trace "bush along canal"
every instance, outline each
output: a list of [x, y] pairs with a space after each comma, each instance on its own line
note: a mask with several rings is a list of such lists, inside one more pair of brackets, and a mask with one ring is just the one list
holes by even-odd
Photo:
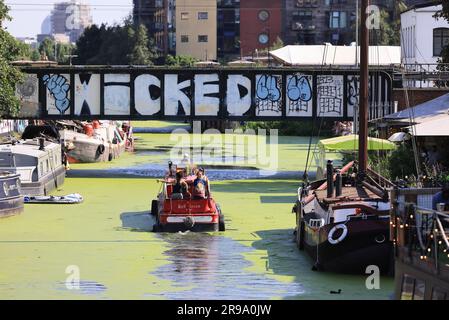
[[[76, 206], [40, 205], [26, 206], [24, 214], [0, 220], [0, 297], [4, 299], [389, 299], [393, 291], [393, 278], [381, 277], [379, 290], [368, 290], [365, 284], [367, 277], [313, 272], [309, 257], [297, 250], [293, 236], [295, 218], [291, 211], [303, 164], [307, 155], [308, 137], [280, 137], [278, 142], [279, 154], [279, 171], [274, 175], [261, 177], [254, 168], [209, 168], [213, 197], [220, 203], [226, 218], [226, 232], [198, 233], [153, 233], [154, 217], [149, 214], [152, 199], [156, 197], [160, 187], [156, 179], [163, 174], [166, 161], [170, 158], [170, 134], [138, 134], [135, 152], [109, 163], [73, 165], [64, 185], [53, 194], [60, 195], [82, 193], [85, 202]], [[79, 283], [72, 283], [73, 275], [79, 275]]]

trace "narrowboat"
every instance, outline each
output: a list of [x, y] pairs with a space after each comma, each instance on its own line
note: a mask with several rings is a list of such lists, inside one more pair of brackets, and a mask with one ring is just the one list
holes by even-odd
[[47, 195], [53, 190], [59, 187], [64, 183], [66, 171], [62, 159], [62, 154], [61, 145], [41, 138], [31, 139], [15, 141], [0, 145], [0, 171], [7, 171], [20, 176], [22, 194], [31, 196], [40, 195]]

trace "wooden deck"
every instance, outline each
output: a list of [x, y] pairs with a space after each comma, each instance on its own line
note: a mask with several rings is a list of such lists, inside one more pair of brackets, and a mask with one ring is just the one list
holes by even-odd
[[[327, 190], [316, 190], [315, 193], [318, 199], [319, 200], [329, 204], [343, 201], [348, 200], [355, 200], [353, 201], [369, 199], [378, 200], [382, 198], [375, 194], [371, 191], [366, 188], [362, 187], [342, 187], [342, 195], [338, 197], [327, 198]], [[335, 189], [334, 192], [335, 194]]]

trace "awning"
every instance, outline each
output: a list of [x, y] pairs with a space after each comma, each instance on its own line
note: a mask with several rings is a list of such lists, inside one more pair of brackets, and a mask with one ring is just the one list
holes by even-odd
[[[318, 143], [319, 147], [324, 149], [327, 151], [349, 151], [358, 150], [358, 135], [348, 135], [339, 137], [322, 140]], [[379, 150], [394, 150], [396, 146], [395, 144], [387, 140], [369, 137], [368, 140], [368, 150], [372, 151]]]
[[421, 123], [429, 120], [433, 120], [434, 117], [446, 114], [448, 114], [449, 106], [449, 94], [445, 94], [437, 98], [418, 105], [384, 117], [388, 121], [399, 121], [407, 123], [412, 119], [414, 123]]
[[449, 115], [445, 114], [447, 115], [443, 115], [435, 117], [431, 120], [420, 123], [411, 127], [411, 131], [413, 135], [418, 137], [443, 136], [449, 136]]

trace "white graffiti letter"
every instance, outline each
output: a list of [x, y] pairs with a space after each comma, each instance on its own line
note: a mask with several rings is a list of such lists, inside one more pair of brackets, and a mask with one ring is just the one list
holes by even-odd
[[166, 74], [165, 77], [164, 93], [165, 103], [165, 115], [169, 116], [184, 115], [190, 115], [191, 109], [191, 99], [182, 91], [191, 86], [191, 80], [186, 80], [178, 84], [178, 75], [174, 74]]
[[218, 74], [199, 74], [195, 76], [195, 115], [207, 115], [214, 116], [218, 115], [220, 101], [218, 97], [219, 91], [219, 85], [218, 83], [219, 79]]
[[142, 115], [153, 115], [159, 112], [161, 108], [161, 84], [160, 80], [156, 77], [152, 75], [147, 74], [143, 74], [136, 77], [135, 82], [135, 107], [137, 111]]
[[243, 75], [229, 75], [227, 81], [227, 110], [231, 116], [242, 116], [250, 109], [251, 105], [251, 80]]

